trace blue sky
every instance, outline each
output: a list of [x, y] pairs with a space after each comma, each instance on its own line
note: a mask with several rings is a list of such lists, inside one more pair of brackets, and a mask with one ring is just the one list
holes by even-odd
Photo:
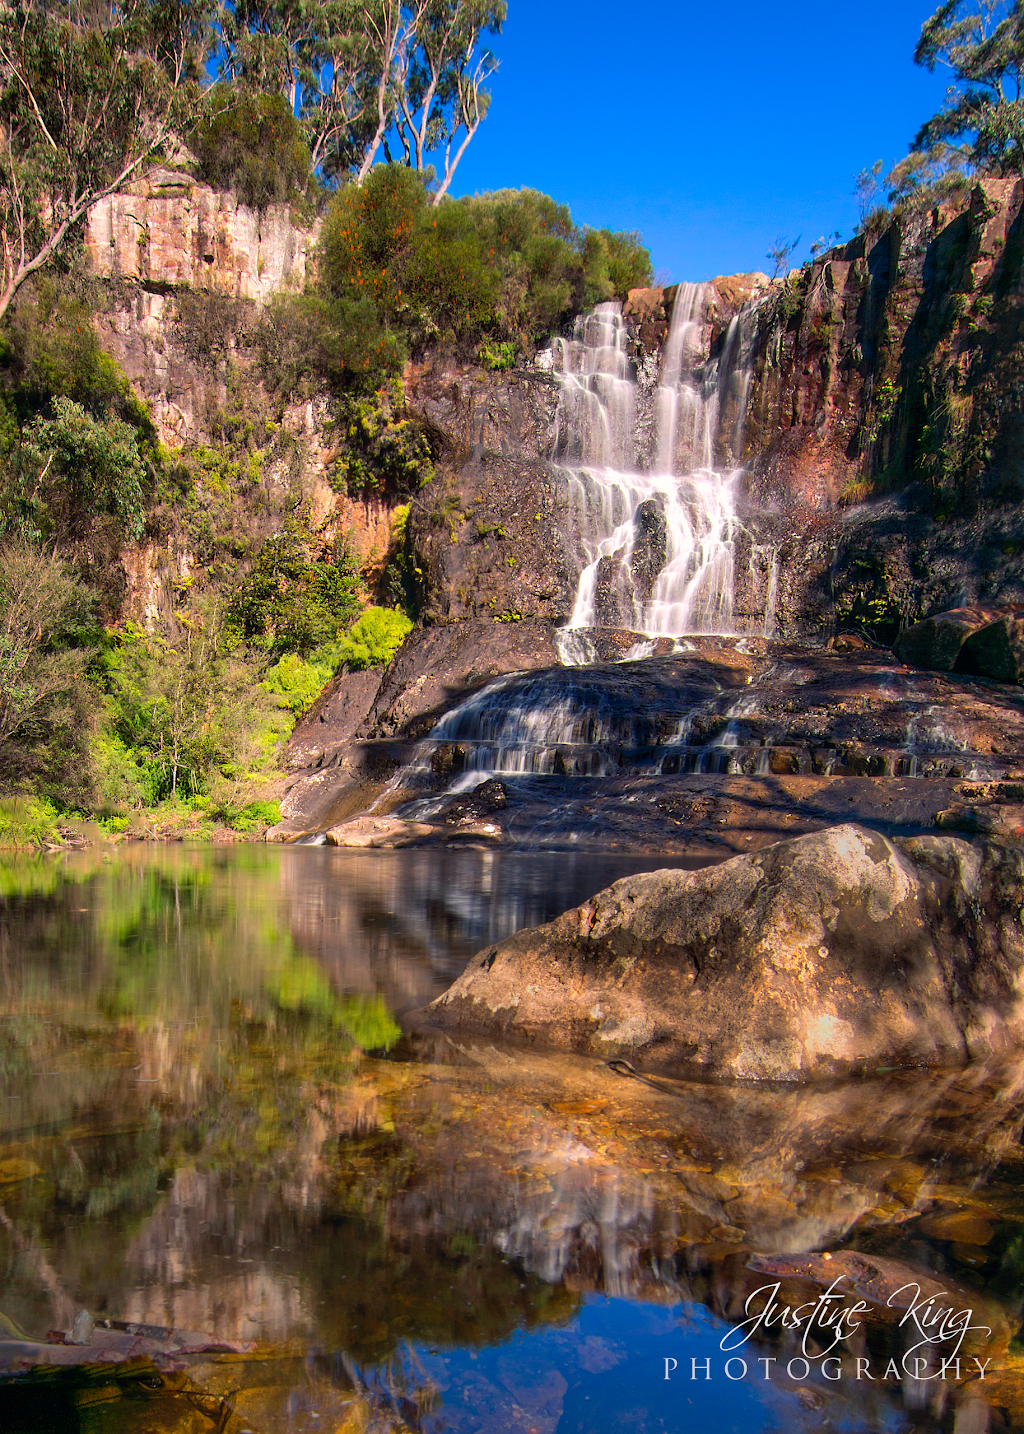
[[577, 222], [641, 231], [656, 268], [677, 282], [766, 267], [766, 252], [777, 236], [804, 237], [796, 258], [802, 261], [814, 240], [837, 229], [850, 238], [859, 216], [853, 190], [856, 173], [881, 158], [888, 166], [906, 153], [917, 126], [941, 104], [949, 77], [916, 69], [911, 58], [920, 28], [934, 6], [899, 0], [863, 0], [855, 7], [790, 0], [783, 5], [642, 0], [509, 0], [509, 20], [492, 45], [501, 62], [489, 114], [462, 161], [451, 192], [461, 194], [502, 187], [534, 186], [569, 204]]

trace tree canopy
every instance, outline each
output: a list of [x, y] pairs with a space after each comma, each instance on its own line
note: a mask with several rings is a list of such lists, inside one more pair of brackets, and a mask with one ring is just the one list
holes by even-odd
[[[499, 32], [506, 15], [505, 0], [237, 0], [221, 8], [210, 0], [112, 0], [97, 9], [77, 0], [55, 11], [40, 0], [0, 7], [0, 320], [27, 279], [48, 264], [94, 203], [123, 187], [149, 162], [195, 144], [205, 177], [231, 184], [241, 175], [247, 199], [259, 205], [302, 189], [314, 173], [330, 187], [346, 176], [362, 180], [393, 140], [410, 168], [425, 176], [436, 156], [444, 167], [431, 198], [438, 203], [488, 109], [486, 82], [498, 63], [481, 38]], [[210, 66], [218, 68], [220, 84], [209, 86]]]
[[1024, 167], [1024, 0], [947, 0], [925, 23], [915, 52], [914, 61], [932, 73], [939, 65], [950, 70], [953, 80], [942, 108], [922, 125], [913, 142], [913, 150], [941, 155], [950, 152], [960, 162], [968, 158], [975, 167], [991, 172], [1018, 172]]

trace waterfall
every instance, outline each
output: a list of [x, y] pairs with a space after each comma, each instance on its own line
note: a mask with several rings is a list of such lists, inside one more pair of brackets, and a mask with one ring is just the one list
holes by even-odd
[[[727, 402], [734, 415], [724, 447], [738, 454], [751, 365], [749, 337], [740, 314], [730, 322], [718, 359], [703, 363], [701, 340], [706, 291], [702, 284], [683, 284], [677, 290], [654, 403], [656, 455], [650, 472], [637, 466], [635, 437], [638, 386], [629, 363], [628, 338], [618, 303], [605, 303], [577, 321], [572, 338], [555, 342], [552, 365], [562, 389], [555, 445], [566, 493], [570, 547], [575, 551], [580, 570], [567, 634], [595, 627], [623, 627], [651, 637], [733, 632], [734, 545], [741, 526], [736, 512], [741, 469], [719, 470], [713, 467], [721, 417]], [[565, 662], [586, 661], [593, 648], [567, 635], [560, 646]]]

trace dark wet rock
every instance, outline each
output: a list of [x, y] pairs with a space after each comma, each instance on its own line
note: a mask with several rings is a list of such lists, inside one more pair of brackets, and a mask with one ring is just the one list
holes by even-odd
[[443, 438], [450, 458], [460, 466], [475, 452], [488, 451], [514, 458], [549, 458], [554, 451], [555, 423], [560, 391], [555, 377], [535, 367], [498, 373], [436, 357], [425, 369], [411, 371], [405, 382], [411, 404]]
[[1024, 806], [997, 802], [993, 802], [983, 805], [956, 804], [939, 812], [936, 817], [936, 825], [940, 828], [974, 836], [983, 835], [1002, 841], [1018, 844], [1024, 839]]
[[616, 628], [621, 620], [621, 615], [617, 591], [617, 582], [625, 552], [623, 548], [613, 554], [604, 556], [598, 561], [595, 577], [594, 612], [599, 623], [608, 628]]
[[[319, 722], [317, 707], [302, 721], [286, 751], [286, 763], [296, 774], [281, 804], [284, 821], [268, 833], [268, 841], [287, 841], [337, 825], [368, 808], [409, 757], [414, 742], [431, 730], [444, 711], [496, 676], [557, 663], [553, 628], [541, 622], [498, 623], [468, 622], [414, 629], [378, 682], [377, 698], [350, 736], [342, 738], [371, 685], [348, 688], [345, 679], [336, 678], [321, 699], [326, 720]], [[453, 745], [437, 752], [436, 779], [444, 781], [464, 769], [465, 756]], [[304, 753], [313, 759], [307, 765], [300, 762]]]
[[900, 634], [893, 643], [894, 654], [909, 666], [947, 672], [954, 671], [988, 678], [995, 681], [1019, 685], [1024, 679], [1024, 607], [1013, 605], [1002, 609], [980, 606], [968, 606], [941, 613], [915, 624]]
[[477, 787], [469, 796], [456, 796], [445, 808], [442, 814], [445, 824], [451, 826], [484, 820], [490, 817], [497, 811], [504, 810], [508, 803], [508, 790], [505, 783], [492, 779]]
[[995, 619], [970, 635], [964, 642], [957, 665], [957, 670], [982, 676], [1004, 683], [1020, 684], [1024, 678], [1024, 610], [1017, 608], [999, 614]]
[[1024, 902], [1024, 857], [999, 846], [979, 849], [953, 837], [920, 836], [897, 845], [864, 828], [844, 824], [697, 872], [664, 871], [625, 879], [549, 924], [481, 951], [449, 991], [429, 1008], [429, 1018], [446, 1028], [507, 1034], [602, 1056], [641, 1059], [648, 1067], [726, 1077], [793, 1080], [823, 1077], [876, 1064], [955, 1063], [1024, 1041], [1024, 1004], [1016, 985], [1024, 960], [1024, 933], [1016, 916]]
[[289, 770], [330, 766], [346, 756], [352, 739], [368, 716], [381, 683], [382, 671], [378, 668], [359, 672], [338, 674], [329, 683], [308, 713], [299, 719], [286, 746], [285, 763]]
[[408, 537], [425, 589], [423, 620], [429, 624], [465, 619], [514, 623], [530, 618], [561, 622], [571, 613], [575, 580], [561, 532], [559, 483], [547, 463], [503, 456], [486, 451], [466, 463], [457, 474], [445, 468], [418, 494], [409, 511]]
[[431, 729], [443, 712], [485, 683], [504, 674], [550, 666], [558, 662], [553, 628], [544, 622], [465, 621], [414, 630], [387, 669], [374, 705], [358, 736], [376, 738], [399, 736], [416, 739]]
[[950, 672], [957, 669], [965, 643], [977, 633], [992, 623], [998, 616], [993, 610], [976, 606], [968, 606], [947, 611], [921, 621], [904, 630], [893, 643], [893, 653], [906, 665], [935, 671]]
[[649, 600], [659, 574], [666, 561], [668, 533], [663, 501], [651, 498], [639, 505], [634, 518], [634, 539], [630, 565], [630, 573], [635, 594], [641, 600], [645, 602]]

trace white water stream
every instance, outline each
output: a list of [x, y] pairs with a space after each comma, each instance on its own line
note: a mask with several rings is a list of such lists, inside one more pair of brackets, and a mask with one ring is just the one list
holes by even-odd
[[573, 338], [556, 340], [553, 351], [554, 368], [562, 387], [556, 445], [567, 490], [567, 526], [580, 566], [573, 610], [562, 641], [563, 660], [572, 664], [592, 660], [591, 645], [579, 633], [594, 627], [622, 627], [654, 637], [733, 632], [735, 542], [741, 527], [736, 507], [741, 471], [714, 468], [723, 400], [730, 393], [737, 413], [728, 447], [737, 453], [750, 374], [750, 347], [741, 314], [732, 319], [718, 358], [704, 363], [701, 345], [705, 286], [685, 283], [677, 289], [654, 402], [655, 454], [651, 471], [641, 471], [636, 460], [637, 383], [632, 375], [620, 305], [607, 302], [577, 321]]

